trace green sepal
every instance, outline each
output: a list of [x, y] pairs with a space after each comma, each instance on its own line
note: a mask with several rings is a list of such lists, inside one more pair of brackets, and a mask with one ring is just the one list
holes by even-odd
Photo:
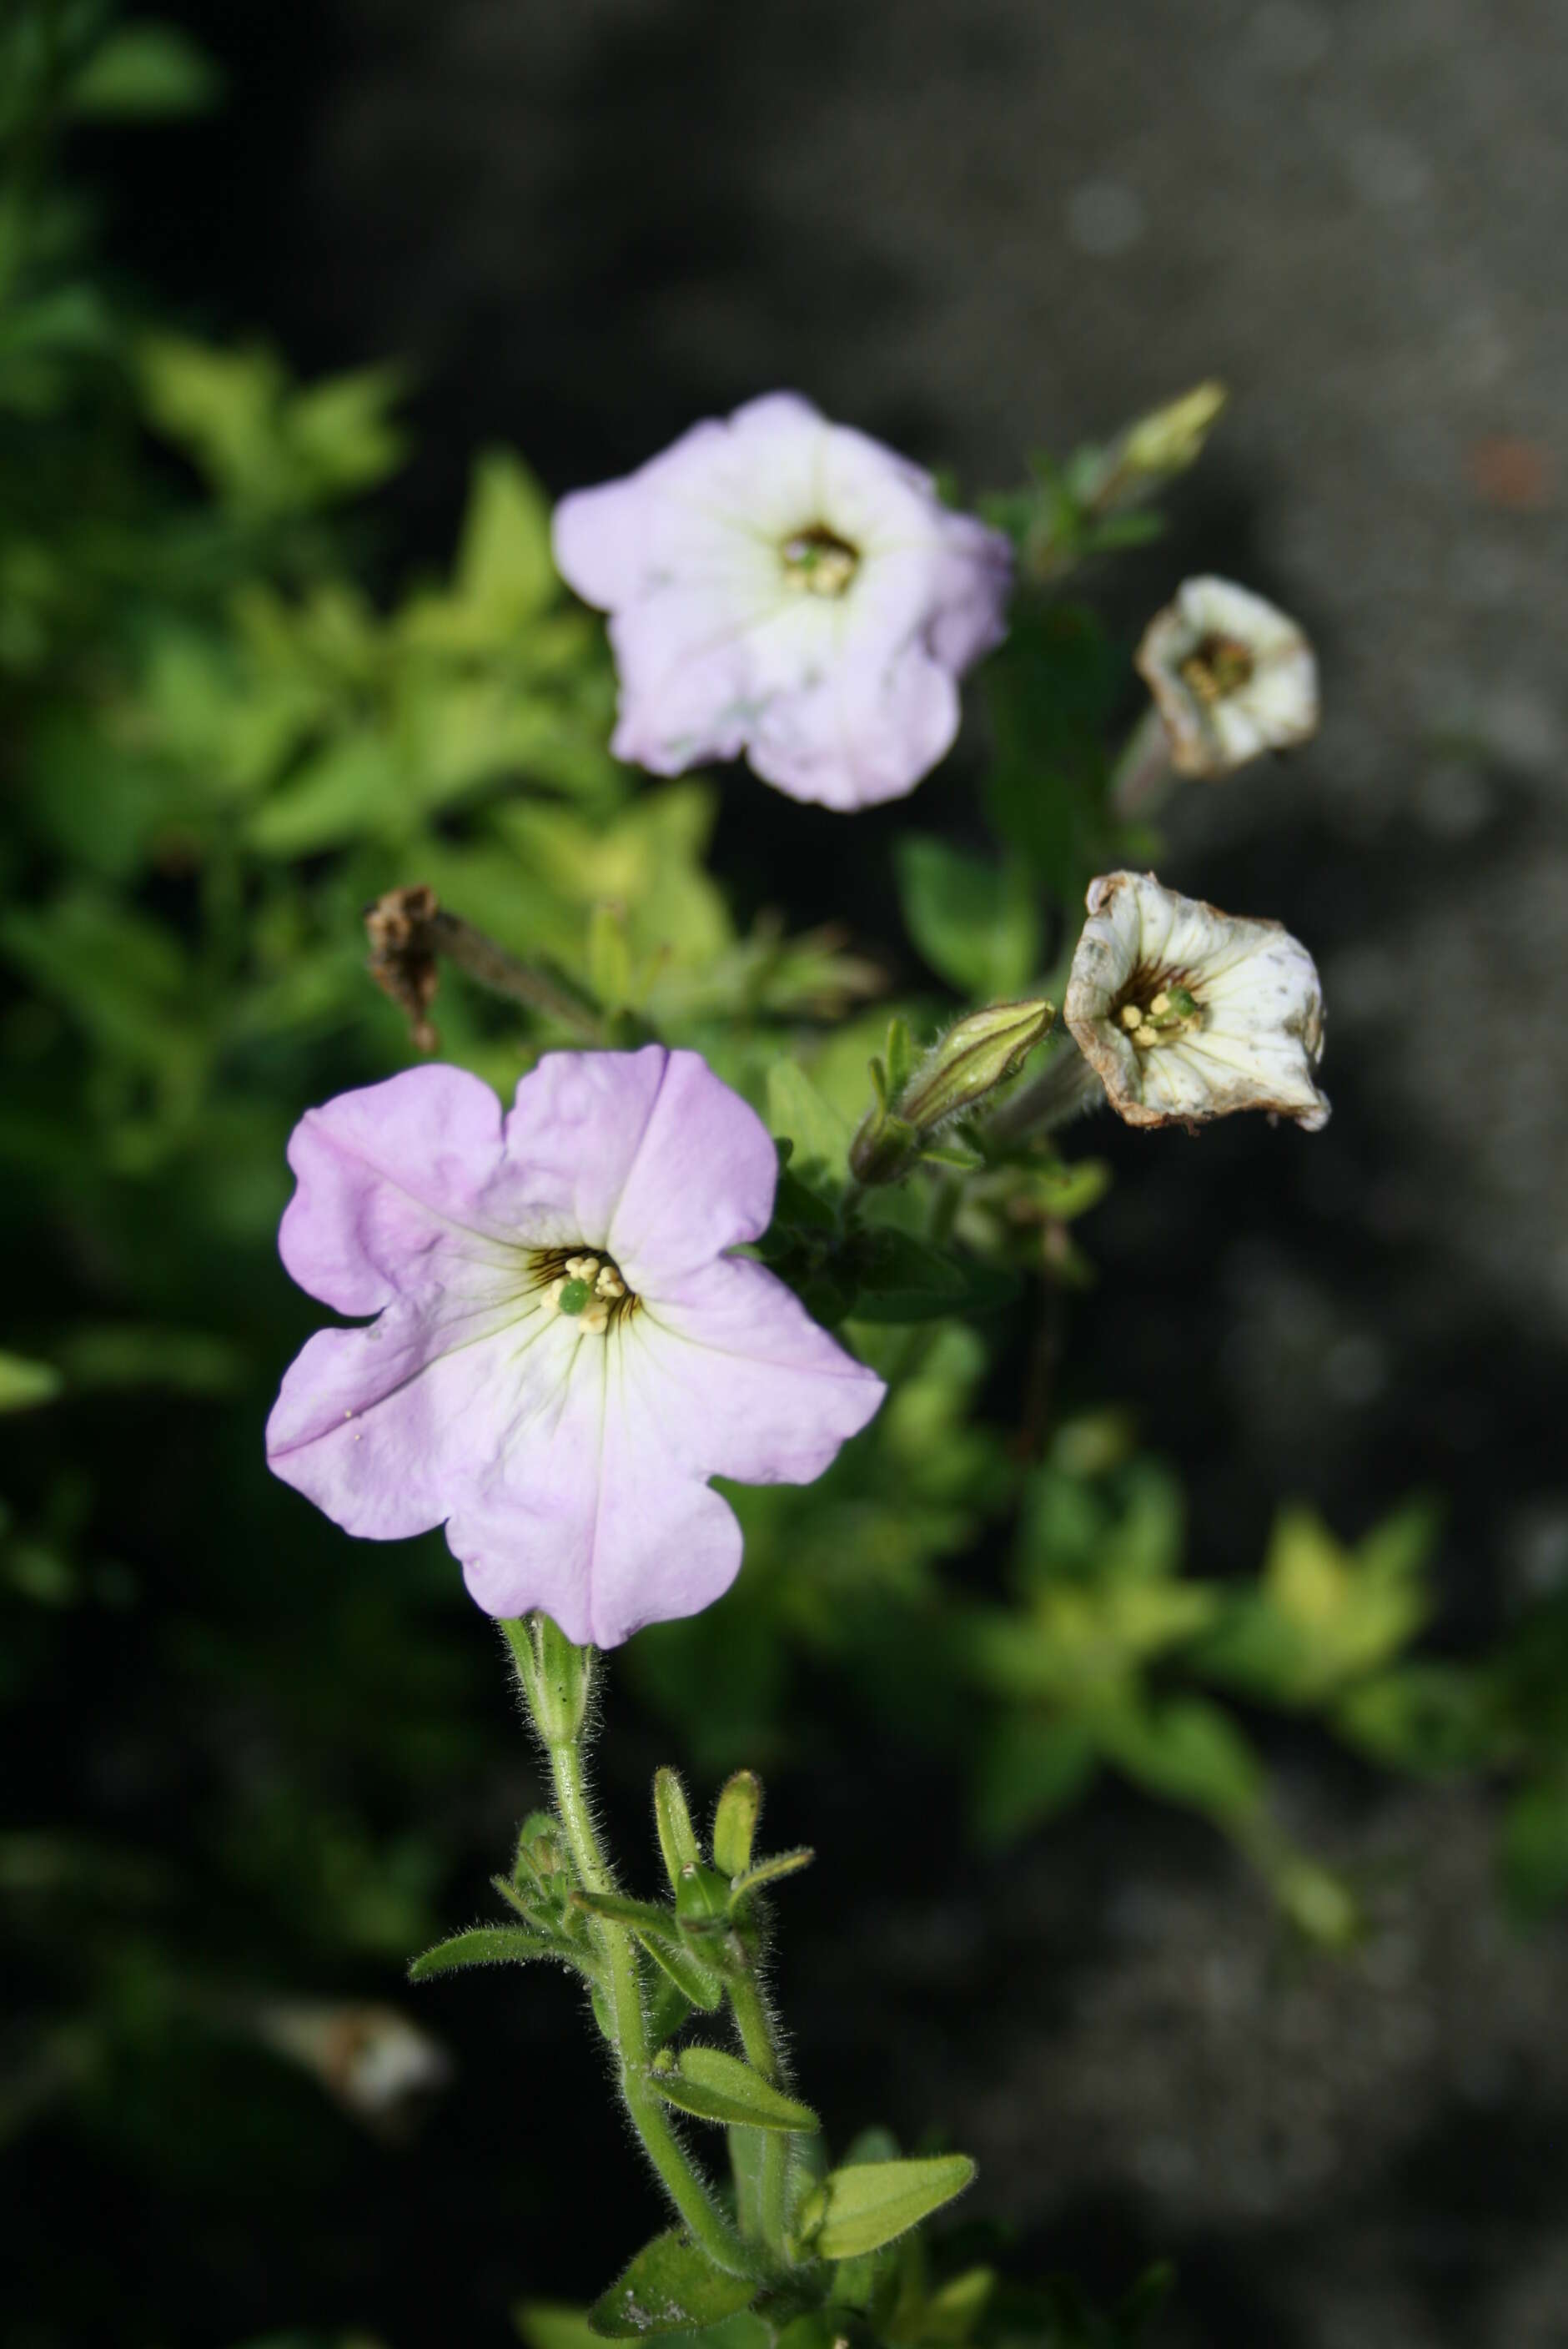
[[531, 1812], [522, 1821], [518, 1833], [511, 1881], [521, 1888], [524, 1879], [543, 1890], [543, 1874], [534, 1856], [534, 1847], [542, 1842], [549, 1842], [556, 1864], [551, 1874], [559, 1874], [569, 1866], [561, 1841], [558, 1822], [552, 1812], [543, 1809]]
[[684, 1868], [697, 1865], [700, 1855], [682, 1782], [675, 1769], [665, 1765], [655, 1774], [654, 1789], [655, 1821], [661, 1851], [672, 1890], [677, 1890]]
[[712, 1845], [714, 1865], [720, 1873], [732, 1878], [742, 1877], [750, 1867], [752, 1847], [762, 1803], [762, 1785], [755, 1773], [745, 1768], [734, 1774], [722, 1788], [716, 1809]]
[[724, 1993], [721, 1979], [684, 1950], [672, 1945], [666, 1939], [651, 1931], [638, 1931], [639, 1942], [691, 2006], [712, 2013], [722, 2002]]
[[961, 2154], [888, 2162], [865, 2163], [835, 2168], [802, 2205], [797, 2227], [801, 2240], [816, 2257], [830, 2260], [854, 2259], [897, 2239], [966, 2189], [976, 2172], [973, 2160]]
[[628, 1927], [634, 1930], [655, 1932], [675, 1940], [676, 1931], [676, 1920], [669, 1909], [617, 1894], [603, 1893], [578, 1888], [573, 1889], [569, 1905], [611, 1923]]
[[813, 1862], [815, 1856], [813, 1848], [802, 1847], [785, 1851], [761, 1861], [736, 1878], [732, 1889], [733, 1899], [738, 1902], [746, 1895], [798, 1872]]
[[683, 1929], [689, 1933], [708, 1934], [723, 1930], [729, 1922], [733, 1889], [728, 1878], [698, 1862], [684, 1868], [676, 1892], [676, 1912]]
[[676, 2059], [662, 2054], [650, 2069], [650, 2084], [664, 2100], [692, 2116], [720, 2123], [801, 2134], [813, 2134], [820, 2127], [817, 2116], [808, 2107], [774, 2088], [741, 2059], [712, 2047], [697, 2046], [684, 2049]]
[[597, 2336], [613, 2339], [696, 2331], [739, 2313], [758, 2296], [758, 2282], [718, 2271], [686, 2234], [676, 2229], [655, 2237], [637, 2253], [621, 2277], [588, 2311], [587, 2323]]
[[407, 1977], [414, 1983], [442, 1973], [473, 1966], [561, 1958], [564, 1953], [557, 1943], [542, 1935], [506, 1926], [473, 1928], [441, 1941], [412, 1961]]

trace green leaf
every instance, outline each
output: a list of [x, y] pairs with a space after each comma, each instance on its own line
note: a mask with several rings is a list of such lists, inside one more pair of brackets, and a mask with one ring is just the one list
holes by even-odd
[[214, 65], [187, 35], [173, 26], [148, 20], [121, 27], [98, 47], [69, 83], [66, 101], [67, 112], [80, 119], [153, 119], [203, 111], [222, 94], [222, 78]]
[[754, 1772], [743, 1769], [734, 1774], [722, 1789], [716, 1808], [712, 1846], [714, 1864], [720, 1873], [735, 1878], [743, 1875], [749, 1866], [754, 1837], [763, 1800], [761, 1782]]
[[65, 1384], [60, 1371], [52, 1364], [33, 1361], [9, 1352], [0, 1352], [0, 1413], [27, 1410], [55, 1399]]
[[835, 2169], [808, 2199], [800, 2212], [799, 2233], [816, 2256], [830, 2260], [850, 2259], [875, 2250], [909, 2230], [966, 2189], [976, 2172], [973, 2159], [961, 2154], [923, 2158], [858, 2164]]
[[637, 2338], [647, 2334], [694, 2332], [747, 2309], [758, 2294], [757, 2282], [725, 2273], [680, 2230], [671, 2230], [645, 2245], [621, 2277], [591, 2308], [586, 2320], [593, 2334], [609, 2338]]
[[462, 602], [481, 614], [499, 634], [520, 626], [553, 600], [558, 585], [552, 555], [549, 504], [533, 475], [513, 452], [494, 450], [482, 455], [475, 465], [457, 563], [455, 585]]
[[791, 1171], [810, 1189], [841, 1193], [848, 1181], [848, 1153], [851, 1135], [848, 1122], [828, 1102], [798, 1063], [787, 1059], [777, 1061], [769, 1071], [767, 1087], [767, 1123], [775, 1136], [792, 1140]]
[[1441, 1776], [1484, 1764], [1498, 1735], [1486, 1678], [1459, 1664], [1422, 1660], [1402, 1665], [1357, 1685], [1340, 1700], [1331, 1719], [1336, 1733], [1383, 1766], [1429, 1776]]
[[774, 2088], [741, 2059], [712, 2047], [698, 2046], [684, 2049], [670, 2070], [656, 2063], [650, 2076], [652, 2087], [668, 2103], [697, 2117], [722, 2123], [803, 2134], [814, 2133], [820, 2126], [817, 2116], [808, 2107]]
[[251, 816], [246, 829], [251, 844], [264, 854], [290, 858], [313, 854], [363, 835], [383, 836], [407, 821], [407, 798], [390, 746], [373, 733], [348, 736], [329, 745], [304, 762]]
[[948, 1254], [905, 1232], [889, 1227], [865, 1234], [855, 1260], [856, 1312], [861, 1319], [893, 1321], [939, 1318], [958, 1309], [969, 1287], [964, 1270]]
[[665, 1765], [656, 1772], [654, 1784], [655, 1819], [661, 1851], [672, 1889], [677, 1889], [684, 1868], [699, 1863], [700, 1854], [681, 1780], [674, 1769]]
[[709, 2013], [717, 2011], [724, 1999], [721, 1978], [701, 1963], [686, 1950], [676, 1946], [660, 1935], [645, 1930], [637, 1934], [640, 1943], [692, 2007]]
[[1100, 1726], [1101, 1749], [1130, 1776], [1153, 1793], [1203, 1811], [1222, 1821], [1234, 1823], [1255, 1814], [1264, 1795], [1264, 1772], [1255, 1752], [1230, 1717], [1216, 1706], [1200, 1698], [1181, 1698], [1144, 1710], [1127, 1710]]
[[1021, 864], [1000, 866], [956, 849], [937, 837], [909, 833], [895, 845], [895, 865], [904, 921], [923, 958], [961, 994], [985, 999], [1018, 997], [1037, 972], [1042, 947], [1042, 919], [1029, 875]]
[[446, 1972], [476, 1966], [561, 1958], [562, 1950], [545, 1937], [509, 1926], [472, 1928], [434, 1946], [413, 1961], [407, 1972], [410, 1982], [420, 1982]]

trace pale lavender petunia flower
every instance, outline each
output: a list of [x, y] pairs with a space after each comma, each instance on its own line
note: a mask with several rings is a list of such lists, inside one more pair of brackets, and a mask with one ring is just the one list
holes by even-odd
[[960, 720], [957, 678], [1003, 636], [1012, 555], [1005, 536], [942, 505], [930, 476], [860, 431], [830, 423], [803, 398], [778, 392], [696, 427], [631, 476], [565, 498], [554, 516], [554, 554], [563, 578], [588, 602], [609, 612], [621, 688], [615, 753], [663, 775], [745, 751], [755, 772], [798, 800], [851, 809], [906, 794], [951, 747]]
[[761, 1235], [770, 1218], [777, 1173], [776, 1149], [757, 1115], [693, 1053], [650, 1045], [636, 1052], [551, 1053], [521, 1083], [510, 1115], [480, 1079], [449, 1066], [424, 1066], [338, 1098], [303, 1118], [289, 1146], [298, 1185], [279, 1234], [284, 1265], [302, 1288], [345, 1315], [376, 1315], [367, 1327], [325, 1330], [311, 1339], [287, 1373], [266, 1430], [269, 1464], [350, 1532], [380, 1539], [412, 1535], [442, 1523], [477, 1602], [498, 1617], [542, 1608], [575, 1640], [614, 1646], [644, 1623], [695, 1613], [723, 1593], [740, 1564], [741, 1531], [709, 1475], [751, 1483], [810, 1482], [877, 1411], [883, 1385], [813, 1322], [789, 1289], [758, 1264], [725, 1252]]

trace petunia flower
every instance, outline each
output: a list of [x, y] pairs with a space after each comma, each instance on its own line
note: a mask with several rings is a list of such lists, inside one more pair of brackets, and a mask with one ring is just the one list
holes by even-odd
[[1301, 743], [1317, 730], [1319, 704], [1315, 661], [1306, 636], [1292, 619], [1260, 596], [1217, 576], [1199, 576], [1183, 582], [1173, 602], [1151, 620], [1138, 648], [1137, 666], [1154, 695], [1174, 766], [1183, 774], [1212, 777], [1226, 774], [1264, 752]]
[[778, 1156], [762, 1123], [694, 1053], [648, 1046], [635, 1052], [553, 1053], [521, 1081], [510, 1115], [480, 1079], [449, 1066], [427, 1065], [339, 1097], [303, 1118], [289, 1144], [297, 1187], [279, 1233], [283, 1261], [299, 1285], [343, 1315], [377, 1316], [366, 1327], [328, 1330], [311, 1338], [287, 1373], [266, 1430], [269, 1465], [351, 1533], [379, 1539], [410, 1536], [442, 1523], [477, 1603], [501, 1618], [541, 1608], [574, 1640], [611, 1647], [647, 1622], [697, 1612], [727, 1589], [740, 1563], [741, 1531], [709, 1475], [758, 1483], [812, 1481], [877, 1410], [883, 1385], [813, 1322], [788, 1288], [757, 1263], [727, 1253], [763, 1233], [771, 1215]]
[[1097, 878], [1088, 890], [1088, 918], [1075, 953], [1064, 1005], [1065, 1021], [1119, 1115], [1132, 1125], [1196, 1124], [1238, 1110], [1261, 1109], [1317, 1131], [1329, 1116], [1329, 1103], [1313, 1080], [1323, 1045], [1324, 1010], [1317, 972], [1306, 949], [1276, 922], [1234, 917], [1163, 887], [1153, 875], [1122, 871]]
[[906, 794], [951, 747], [959, 723], [958, 678], [1004, 635], [1012, 554], [1004, 535], [944, 506], [928, 474], [861, 432], [829, 422], [803, 398], [779, 392], [746, 404], [727, 419], [704, 421], [629, 477], [565, 497], [554, 514], [554, 554], [563, 578], [587, 602], [607, 611], [621, 686], [614, 752], [661, 775], [746, 752], [755, 773], [795, 798], [845, 811]]

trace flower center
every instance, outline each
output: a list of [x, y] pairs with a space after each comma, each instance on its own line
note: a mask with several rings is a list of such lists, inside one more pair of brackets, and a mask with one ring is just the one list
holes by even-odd
[[1250, 682], [1254, 671], [1254, 657], [1247, 645], [1238, 639], [1212, 632], [1203, 637], [1190, 656], [1180, 664], [1180, 674], [1196, 698], [1209, 706], [1239, 691]]
[[1119, 1017], [1133, 1045], [1141, 1051], [1173, 1043], [1202, 1026], [1202, 1007], [1186, 987], [1175, 984], [1161, 988], [1145, 1005], [1130, 999], [1120, 1005]]
[[604, 1254], [580, 1248], [533, 1251], [533, 1267], [537, 1285], [544, 1288], [547, 1305], [559, 1314], [574, 1321], [583, 1335], [601, 1335], [636, 1309], [640, 1299], [627, 1286], [614, 1260]]
[[820, 523], [788, 538], [781, 549], [785, 585], [792, 592], [827, 597], [841, 597], [851, 585], [860, 565], [860, 551]]

